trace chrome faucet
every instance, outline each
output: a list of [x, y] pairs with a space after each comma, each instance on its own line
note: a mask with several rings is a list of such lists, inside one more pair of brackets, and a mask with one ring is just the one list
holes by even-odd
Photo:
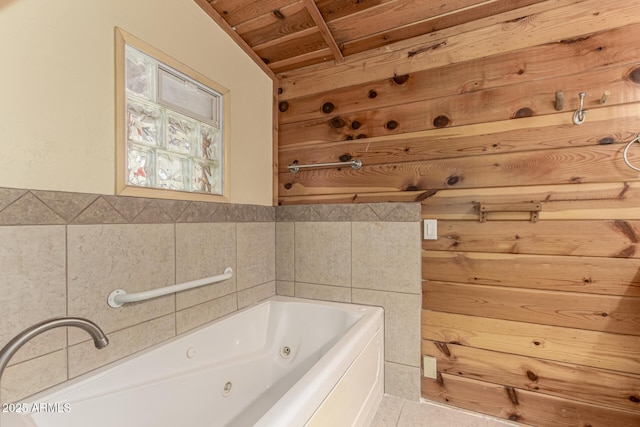
[[101, 349], [108, 345], [108, 339], [100, 328], [94, 323], [86, 319], [73, 317], [59, 317], [46, 320], [36, 324], [24, 330], [7, 343], [0, 351], [0, 380], [1, 382], [3, 372], [12, 356], [25, 344], [31, 339], [44, 332], [54, 328], [71, 326], [81, 328], [92, 336], [96, 348]]

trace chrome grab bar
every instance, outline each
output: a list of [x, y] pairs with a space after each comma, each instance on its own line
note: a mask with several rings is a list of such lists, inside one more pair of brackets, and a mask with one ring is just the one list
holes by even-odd
[[336, 167], [349, 165], [355, 170], [359, 170], [362, 166], [362, 161], [358, 159], [354, 159], [345, 162], [325, 163], [311, 164], [303, 165], [299, 165], [296, 160], [290, 165], [288, 167], [289, 171], [294, 174], [298, 172], [302, 168], [307, 168], [330, 167]]

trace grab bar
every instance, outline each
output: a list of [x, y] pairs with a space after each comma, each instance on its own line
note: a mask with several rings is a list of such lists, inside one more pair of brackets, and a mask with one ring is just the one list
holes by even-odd
[[123, 304], [142, 301], [181, 291], [219, 282], [230, 279], [233, 275], [233, 269], [230, 267], [226, 267], [223, 274], [195, 280], [165, 287], [131, 294], [127, 294], [123, 289], [116, 289], [108, 296], [108, 303], [110, 307], [115, 308], [121, 307]]
[[292, 164], [288, 166], [289, 171], [294, 174], [298, 172], [302, 168], [330, 167], [350, 165], [354, 170], [359, 170], [362, 166], [362, 161], [358, 159], [354, 159], [345, 162], [325, 163], [299, 165], [296, 159]]

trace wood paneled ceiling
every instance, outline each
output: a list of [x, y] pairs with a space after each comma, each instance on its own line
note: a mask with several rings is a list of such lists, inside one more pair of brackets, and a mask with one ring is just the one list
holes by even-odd
[[266, 70], [270, 70], [274, 74], [320, 63], [340, 63], [352, 55], [380, 48], [396, 42], [502, 13], [545, 0], [286, 0], [195, 0], [199, 5], [217, 22]]

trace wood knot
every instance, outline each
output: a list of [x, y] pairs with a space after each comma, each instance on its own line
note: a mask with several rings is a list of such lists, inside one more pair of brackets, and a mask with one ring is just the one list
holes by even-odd
[[355, 130], [359, 129], [361, 127], [361, 123], [359, 121], [355, 120], [351, 123], [351, 128]]
[[351, 160], [352, 158], [352, 156], [350, 154], [346, 153], [339, 157], [339, 161], [342, 162], [347, 162]]
[[440, 372], [436, 372], [436, 381], [442, 389], [443, 387], [444, 389], [444, 379], [441, 374]]
[[446, 343], [440, 342], [435, 342], [435, 344], [439, 351], [442, 352], [445, 356], [450, 357], [451, 357], [451, 354], [449, 349]]
[[346, 124], [346, 122], [340, 117], [334, 117], [330, 122], [331, 127], [336, 128], [336, 129], [344, 127]]
[[283, 93], [283, 89], [282, 88], [278, 88], [278, 91], [277, 91], [279, 95]]
[[284, 113], [285, 112], [289, 109], [289, 103], [286, 101], [281, 101], [279, 104], [279, 111]]
[[398, 126], [399, 125], [397, 121], [393, 120], [389, 120], [385, 125], [385, 128], [389, 130], [395, 130]]
[[285, 19], [285, 15], [278, 9], [276, 9], [272, 12], [274, 16], [275, 16], [279, 19]]
[[411, 186], [407, 186], [404, 191], [418, 191], [418, 187], [414, 185], [409, 185]]
[[538, 376], [533, 372], [529, 370], [527, 370], [526, 374], [529, 379], [534, 382], [537, 382], [538, 380]]
[[635, 227], [630, 223], [626, 221], [622, 220], [615, 220], [613, 224], [613, 228], [619, 232], [624, 236], [632, 243], [639, 243], [640, 237], [636, 233]]
[[630, 258], [634, 256], [636, 251], [635, 246], [629, 246], [622, 250], [618, 253], [614, 255], [614, 257], [621, 258]]
[[640, 398], [639, 397], [635, 395], [631, 395], [629, 398], [630, 401], [635, 403], [639, 403], [640, 402]]
[[572, 39], [564, 39], [560, 40], [560, 43], [566, 44], [570, 44], [579, 43], [587, 40], [592, 37], [591, 36], [588, 36], [584, 37], [579, 37]]
[[541, 342], [537, 341], [533, 341], [533, 344], [536, 346], [540, 346], [541, 344]]
[[400, 76], [396, 76], [392, 77], [392, 81], [397, 85], [403, 85], [408, 81], [409, 77], [409, 75], [402, 75]]
[[599, 145], [607, 145], [612, 144], [616, 141], [612, 138], [610, 137], [607, 137], [600, 139], [598, 142]]
[[520, 109], [514, 114], [514, 118], [520, 118], [529, 117], [533, 116], [533, 110], [527, 107], [524, 107]]
[[335, 108], [334, 104], [330, 102], [327, 102], [323, 104], [321, 108], [323, 112], [327, 114], [331, 113], [334, 109]]
[[284, 188], [288, 190], [292, 188], [292, 184], [291, 183], [287, 183], [283, 186], [286, 187]]
[[439, 115], [441, 116], [438, 116], [434, 119], [433, 124], [436, 128], [441, 128], [445, 127], [449, 124], [449, 120], [450, 121], [448, 117], [443, 115]]
[[454, 185], [458, 183], [460, 179], [460, 177], [455, 175], [453, 175], [447, 178], [447, 184], [450, 185]]
[[640, 84], [640, 67], [633, 69], [629, 74], [629, 80], [637, 84]]
[[358, 134], [356, 137], [356, 139], [363, 139], [367, 138], [367, 135], [365, 134]]
[[420, 54], [433, 51], [437, 49], [447, 45], [447, 44], [444, 40], [443, 42], [437, 43], [436, 44], [424, 47], [411, 51], [408, 52], [407, 57], [411, 58]]
[[367, 96], [369, 97], [367, 98], [373, 99], [377, 97], [377, 91], [376, 91], [372, 89], [372, 90], [369, 91]]
[[514, 387], [506, 386], [505, 388], [507, 395], [509, 399], [514, 405], [519, 405], [517, 393]]
[[509, 23], [516, 23], [524, 20], [528, 18], [528, 16], [522, 16], [504, 22]]
[[347, 135], [345, 139], [346, 141], [350, 141], [354, 139], [352, 135]]

